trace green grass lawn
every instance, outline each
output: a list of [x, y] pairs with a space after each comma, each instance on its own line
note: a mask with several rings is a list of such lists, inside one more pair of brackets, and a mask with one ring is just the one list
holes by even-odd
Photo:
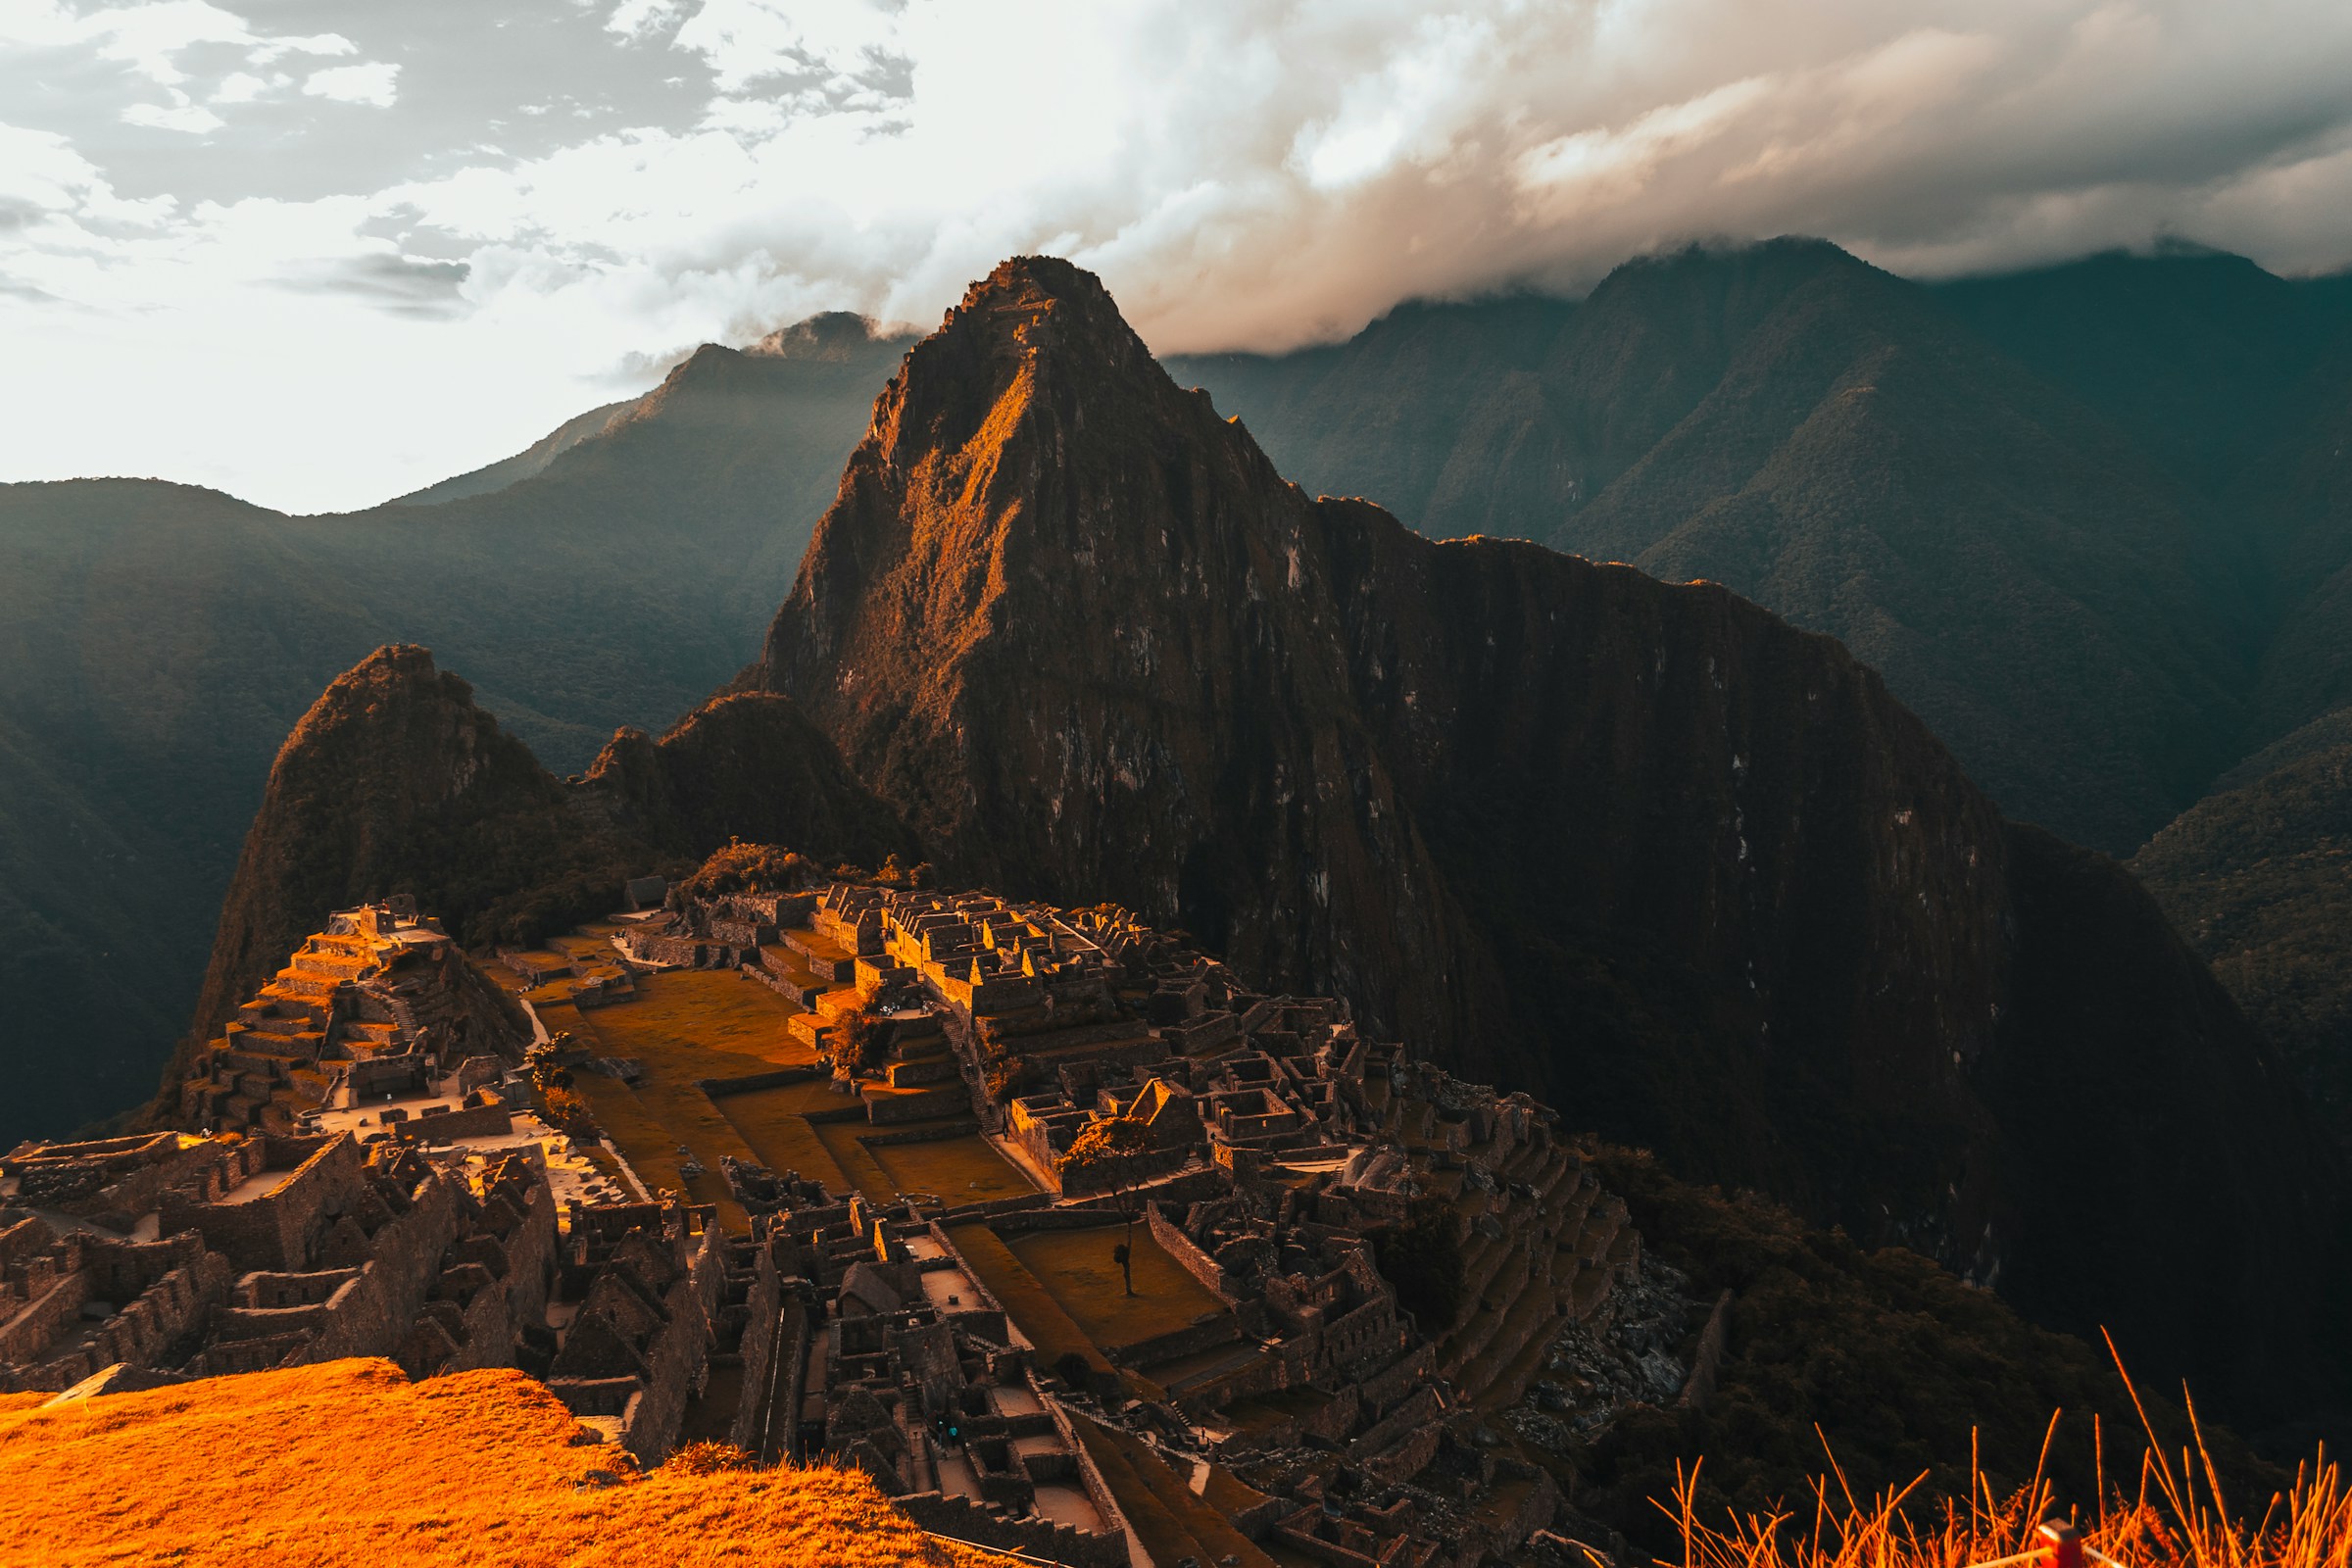
[[949, 1206], [1031, 1194], [1038, 1189], [976, 1132], [947, 1139], [915, 1143], [869, 1146], [870, 1156], [898, 1191], [933, 1193]]
[[780, 1173], [797, 1170], [803, 1178], [820, 1181], [836, 1198], [846, 1198], [852, 1186], [848, 1173], [819, 1135], [819, 1128], [805, 1119], [806, 1110], [836, 1107], [844, 1103], [843, 1098], [830, 1093], [823, 1078], [720, 1098], [715, 1104], [762, 1163]]
[[1073, 1231], [1040, 1232], [1015, 1237], [1007, 1244], [1011, 1251], [1099, 1347], [1109, 1349], [1189, 1326], [1203, 1313], [1225, 1310], [1224, 1303], [1173, 1261], [1141, 1223], [1133, 1228], [1135, 1297], [1125, 1295], [1120, 1266], [1113, 1260], [1112, 1250], [1127, 1234], [1118, 1226]]

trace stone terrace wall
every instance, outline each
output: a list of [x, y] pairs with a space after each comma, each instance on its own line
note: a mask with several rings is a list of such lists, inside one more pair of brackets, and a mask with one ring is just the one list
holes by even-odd
[[755, 1428], [763, 1406], [773, 1368], [783, 1298], [780, 1276], [771, 1248], [763, 1244], [755, 1249], [755, 1278], [746, 1302], [747, 1317], [739, 1347], [743, 1366], [742, 1391], [727, 1440], [738, 1448], [754, 1452], [760, 1436]]
[[1226, 1271], [1204, 1252], [1181, 1228], [1166, 1217], [1157, 1201], [1146, 1205], [1146, 1220], [1153, 1239], [1174, 1261], [1205, 1288], [1229, 1305], [1238, 1305], [1241, 1298]]
[[463, 1213], [456, 1182], [438, 1174], [420, 1185], [411, 1208], [383, 1225], [370, 1240], [371, 1258], [330, 1301], [328, 1321], [301, 1360], [306, 1363], [352, 1356], [390, 1355], [406, 1334], [438, 1278], [443, 1253], [462, 1229]]
[[271, 1190], [243, 1203], [214, 1204], [175, 1193], [166, 1193], [160, 1212], [160, 1228], [165, 1235], [192, 1229], [240, 1271], [306, 1272], [312, 1243], [326, 1227], [328, 1203], [345, 1203], [364, 1180], [361, 1147], [346, 1134], [325, 1141], [263, 1139], [264, 1174], [291, 1159], [300, 1159]]

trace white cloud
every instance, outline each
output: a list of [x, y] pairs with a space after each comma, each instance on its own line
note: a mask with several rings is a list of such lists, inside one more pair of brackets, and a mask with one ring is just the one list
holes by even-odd
[[0, 4], [0, 44], [56, 49], [89, 45], [99, 59], [125, 65], [156, 85], [176, 86], [187, 80], [177, 57], [201, 44], [226, 45], [244, 50], [250, 64], [267, 64], [288, 53], [330, 55], [353, 53], [355, 45], [336, 34], [273, 37], [255, 33], [246, 20], [206, 0], [161, 0], [83, 11], [56, 0], [7, 0]]
[[397, 100], [396, 80], [401, 68], [396, 64], [368, 63], [325, 69], [311, 74], [303, 84], [303, 94], [338, 102], [390, 108]]
[[[0, 0], [0, 49], [80, 50], [137, 73], [145, 115], [235, 117], [239, 105], [302, 99], [385, 106], [367, 134], [407, 139], [392, 182], [297, 198], [261, 183], [215, 201], [121, 198], [134, 150], [0, 138], [0, 191], [37, 185], [33, 220], [0, 231], [0, 273], [60, 303], [0, 303], [0, 326], [41, 394], [0, 391], [12, 477], [91, 467], [185, 473], [274, 503], [354, 505], [505, 454], [612, 389], [611, 369], [836, 306], [924, 324], [1005, 253], [1052, 248], [1099, 270], [1159, 349], [1287, 345], [1348, 331], [1404, 296], [1588, 283], [1627, 254], [1696, 237], [1820, 232], [1897, 270], [1942, 271], [2034, 262], [2177, 231], [2301, 270], [2352, 262], [2352, 8], [2328, 0], [1913, 0], [1872, 7], [1802, 0], [621, 0], [575, 11], [593, 48], [507, 83], [495, 109], [459, 123], [425, 115], [461, 86], [414, 45], [432, 19], [395, 6], [319, 18], [337, 31], [280, 38], [202, 0], [166, 0], [87, 12]], [[39, 373], [50, 351], [177, 390], [152, 422], [117, 411], [95, 369], [86, 407]], [[555, 129], [621, 90], [607, 65], [649, 94], [704, 82], [708, 100], [658, 123], [623, 101], [590, 132]], [[238, 376], [233, 417], [195, 398]], [[309, 425], [319, 401], [367, 416]], [[216, 336], [234, 328], [236, 368], [222, 366]], [[210, 86], [172, 75], [222, 68]]]
[[191, 134], [203, 134], [221, 127], [225, 122], [217, 114], [188, 100], [185, 94], [173, 92], [174, 102], [168, 106], [149, 103], [134, 103], [122, 110], [121, 118], [125, 123]]

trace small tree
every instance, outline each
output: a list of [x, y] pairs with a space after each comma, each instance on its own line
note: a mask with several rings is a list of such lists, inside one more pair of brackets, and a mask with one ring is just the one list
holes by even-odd
[[546, 1042], [533, 1044], [525, 1053], [525, 1069], [534, 1087], [543, 1094], [553, 1090], [572, 1088], [573, 1079], [569, 1069], [561, 1065], [558, 1059], [563, 1052], [569, 1048], [571, 1038], [568, 1033], [559, 1032]]
[[709, 857], [697, 870], [681, 884], [681, 892], [688, 897], [709, 900], [735, 894], [795, 892], [805, 885], [814, 870], [799, 854], [773, 845], [747, 843], [737, 838]]
[[836, 1061], [853, 1074], [879, 1069], [886, 1062], [891, 1045], [891, 1030], [888, 1024], [862, 1006], [845, 1011], [838, 1016], [832, 1035]]
[[1122, 1270], [1126, 1296], [1135, 1297], [1132, 1280], [1132, 1229], [1141, 1212], [1140, 1188], [1147, 1172], [1142, 1157], [1153, 1152], [1149, 1124], [1133, 1117], [1106, 1117], [1091, 1122], [1056, 1162], [1056, 1168], [1066, 1185], [1073, 1176], [1085, 1176], [1101, 1183], [1110, 1194], [1124, 1224], [1124, 1237], [1112, 1254]]

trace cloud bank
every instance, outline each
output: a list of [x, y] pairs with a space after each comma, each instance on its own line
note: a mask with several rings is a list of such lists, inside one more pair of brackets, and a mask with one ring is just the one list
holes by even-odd
[[1069, 4], [835, 0], [314, 0], [294, 35], [226, 0], [0, 0], [0, 326], [18, 364], [0, 395], [0, 479], [127, 471], [193, 480], [297, 511], [357, 507], [515, 450], [587, 404], [644, 384], [643, 367], [708, 338], [734, 342], [823, 308], [925, 324], [1005, 253], [1053, 250], [1101, 271], [1155, 348], [1282, 347], [1347, 333], [1400, 299], [1526, 286], [1577, 291], [1630, 254], [1694, 239], [1822, 233], [1899, 272], [1948, 275], [2182, 236], [2241, 251], [2283, 272], [2352, 263], [2352, 10], [2333, 0], [1491, 0], [1440, 8], [1370, 0], [1087, 0]]

